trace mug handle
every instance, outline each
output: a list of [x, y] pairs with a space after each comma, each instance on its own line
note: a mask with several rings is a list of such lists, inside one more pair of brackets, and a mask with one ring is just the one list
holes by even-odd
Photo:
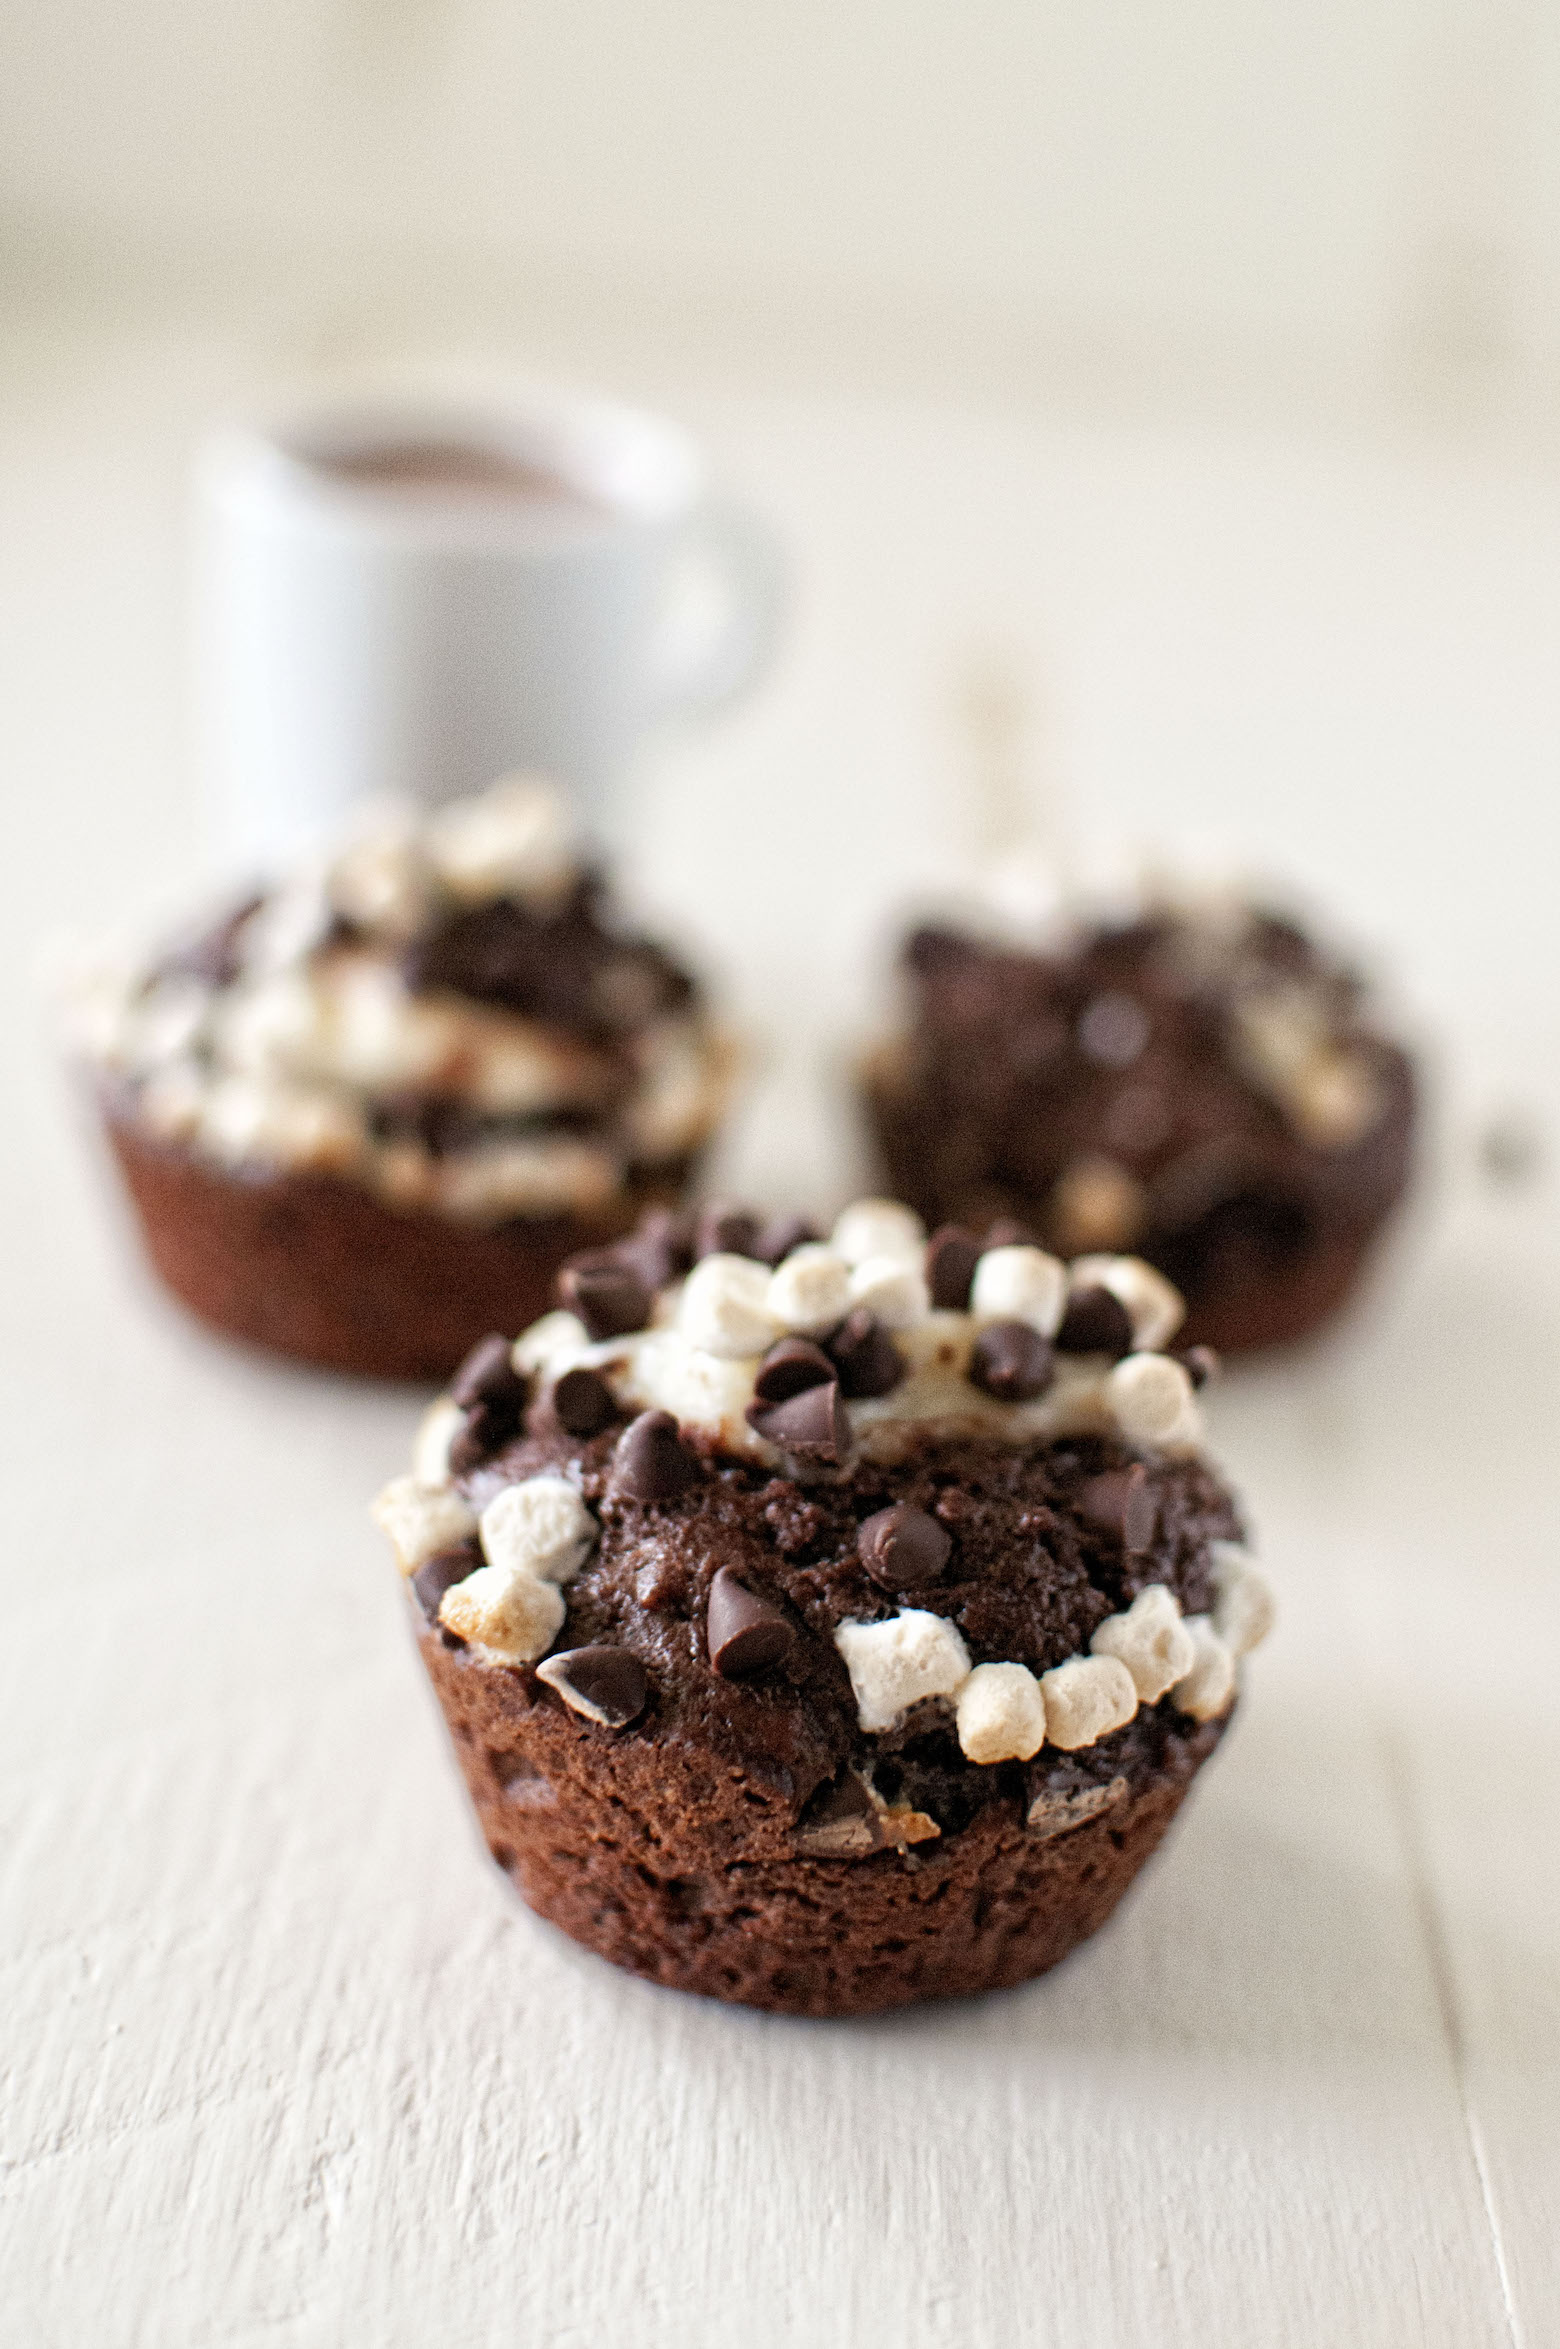
[[725, 610], [708, 621], [674, 613], [663, 630], [663, 646], [652, 664], [649, 714], [654, 719], [716, 714], [744, 696], [771, 662], [789, 595], [788, 565], [777, 537], [754, 511], [734, 501], [710, 500], [684, 523], [669, 558], [670, 565], [712, 584]]

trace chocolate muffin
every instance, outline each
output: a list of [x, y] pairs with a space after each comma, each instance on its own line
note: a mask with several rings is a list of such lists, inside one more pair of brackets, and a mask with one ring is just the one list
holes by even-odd
[[1409, 1179], [1416, 1089], [1409, 1056], [1376, 1026], [1361, 978], [1283, 915], [1224, 896], [1192, 903], [1150, 899], [1109, 921], [1068, 924], [1037, 945], [950, 926], [922, 926], [908, 938], [901, 961], [910, 1010], [903, 1030], [871, 1056], [863, 1076], [868, 1117], [888, 1179], [931, 1223], [1013, 1221], [1061, 1252], [1132, 1249], [1164, 1272], [1186, 1297], [1188, 1337], [1230, 1352], [1280, 1345], [1311, 1332], [1343, 1304]]
[[727, 1209], [651, 1217], [631, 1239], [565, 1266], [559, 1306], [515, 1342], [486, 1338], [423, 1422], [412, 1464], [375, 1504], [406, 1579], [421, 1650], [491, 1853], [535, 1910], [605, 1958], [666, 1985], [775, 2010], [835, 2016], [1012, 1984], [1044, 1971], [1104, 1922], [1166, 1830], [1229, 1719], [1240, 1656], [1266, 1632], [1272, 1606], [1229, 1493], [1203, 1456], [1197, 1390], [1212, 1358], [1168, 1352], [1182, 1309], [1169, 1283], [1138, 1259], [1097, 1257], [1068, 1268], [1036, 1247], [925, 1229], [904, 1206], [866, 1200], [845, 1211], [828, 1242]]
[[75, 1030], [154, 1265], [182, 1300], [223, 1332], [320, 1364], [380, 1376], [445, 1377], [495, 1318], [519, 1326], [544, 1310], [563, 1259], [629, 1231], [650, 1203], [680, 1198], [724, 1106], [733, 1057], [687, 973], [658, 946], [622, 926], [600, 875], [581, 859], [558, 798], [543, 784], [515, 778], [417, 822], [387, 817], [348, 841], [334, 858], [247, 899], [195, 937], [94, 979], [75, 996]]

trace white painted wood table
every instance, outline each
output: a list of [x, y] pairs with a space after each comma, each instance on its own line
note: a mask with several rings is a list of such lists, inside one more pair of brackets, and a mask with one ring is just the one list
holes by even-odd
[[647, 779], [647, 879], [723, 956], [770, 1054], [730, 1168], [771, 1196], [840, 1191], [850, 1171], [826, 1092], [867, 982], [870, 906], [951, 842], [952, 702], [969, 648], [1011, 646], [1044, 676], [1054, 764], [1107, 820], [1235, 821], [1387, 946], [1441, 1056], [1438, 1162], [1371, 1309], [1323, 1351], [1225, 1385], [1216, 1435], [1258, 1518], [1285, 1608], [1232, 1735], [1169, 1849], [1112, 1927], [1050, 1980], [989, 2002], [831, 2028], [717, 2010], [621, 1979], [527, 1919], [479, 1854], [364, 1501], [404, 1454], [413, 1402], [228, 1353], [152, 1294], [70, 1120], [29, 977], [40, 937], [177, 903], [195, 868], [178, 730], [176, 479], [192, 421], [260, 365], [237, 334], [17, 330], [0, 378], [0, 747], [5, 755], [4, 956], [4, 1631], [0, 1677], [0, 2337], [30, 2349], [464, 2343], [1198, 2343], [1467, 2349], [1560, 2341], [1560, 1578], [1555, 1547], [1560, 1274], [1554, 1171], [1502, 1192], [1477, 1178], [1468, 1137], [1486, 1109], [1521, 1101], [1556, 1128], [1560, 475], [1547, 454], [1126, 430], [659, 383], [772, 505], [805, 557], [790, 656], [766, 700]]

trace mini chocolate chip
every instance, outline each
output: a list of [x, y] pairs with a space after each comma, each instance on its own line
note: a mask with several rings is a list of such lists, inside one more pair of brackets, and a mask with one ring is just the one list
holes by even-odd
[[835, 1365], [821, 1347], [805, 1339], [790, 1337], [779, 1341], [768, 1350], [760, 1364], [754, 1382], [754, 1398], [763, 1405], [781, 1402], [809, 1388], [834, 1380], [837, 1374]]
[[566, 1262], [559, 1275], [559, 1293], [564, 1306], [579, 1317], [594, 1342], [641, 1330], [647, 1324], [652, 1304], [651, 1291], [636, 1271], [608, 1250], [575, 1256]]
[[481, 1402], [512, 1402], [517, 1412], [525, 1392], [525, 1381], [513, 1368], [511, 1342], [500, 1334], [493, 1334], [483, 1338], [466, 1356], [451, 1382], [449, 1391], [453, 1400], [465, 1409]]
[[1120, 1300], [1105, 1286], [1091, 1284], [1078, 1289], [1070, 1298], [1054, 1343], [1058, 1351], [1074, 1355], [1100, 1353], [1119, 1358], [1133, 1350], [1133, 1330], [1130, 1316]]
[[748, 1406], [746, 1416], [754, 1431], [781, 1450], [805, 1459], [816, 1459], [836, 1465], [847, 1457], [852, 1434], [837, 1380], [831, 1377], [826, 1383], [815, 1384], [772, 1404], [756, 1401]]
[[571, 1709], [602, 1725], [618, 1729], [637, 1717], [648, 1698], [648, 1678], [638, 1658], [621, 1645], [597, 1644], [552, 1654], [537, 1666], [537, 1678], [554, 1689]]
[[882, 1397], [899, 1385], [907, 1373], [904, 1361], [888, 1332], [866, 1307], [856, 1307], [826, 1341], [826, 1349], [837, 1369], [842, 1394], [852, 1400]]
[[552, 1386], [550, 1398], [557, 1419], [567, 1433], [582, 1439], [599, 1434], [617, 1415], [617, 1405], [610, 1387], [600, 1373], [585, 1367], [575, 1367], [562, 1374]]
[[698, 1259], [717, 1253], [756, 1257], [759, 1228], [756, 1216], [721, 1202], [709, 1202], [700, 1213], [696, 1229], [696, 1254]]
[[817, 1228], [799, 1214], [772, 1218], [759, 1232], [751, 1252], [760, 1260], [776, 1267], [797, 1247], [818, 1240]]
[[1036, 1235], [1030, 1227], [1012, 1218], [997, 1218], [989, 1227], [982, 1244], [985, 1249], [1016, 1245], [1037, 1245]]
[[951, 1536], [932, 1516], [910, 1503], [899, 1503], [879, 1511], [862, 1522], [857, 1529], [858, 1554], [868, 1575], [888, 1591], [921, 1588], [941, 1579], [952, 1548]]
[[727, 1679], [745, 1678], [775, 1666], [788, 1654], [796, 1638], [792, 1623], [779, 1607], [749, 1591], [729, 1568], [721, 1568], [714, 1577], [708, 1603], [706, 1630], [709, 1659], [716, 1672]]
[[474, 1540], [468, 1540], [428, 1557], [411, 1577], [412, 1588], [427, 1618], [431, 1621], [437, 1617], [442, 1596], [447, 1589], [464, 1580], [482, 1564], [481, 1551]]
[[933, 1308], [962, 1311], [968, 1307], [975, 1268], [982, 1250], [980, 1240], [959, 1225], [947, 1224], [935, 1231], [926, 1247], [925, 1270]]
[[677, 1420], [665, 1410], [649, 1410], [636, 1417], [625, 1430], [615, 1449], [612, 1476], [613, 1489], [623, 1496], [646, 1504], [670, 1500], [687, 1490], [699, 1478], [699, 1463], [682, 1443]]
[[1214, 1348], [1204, 1345], [1193, 1345], [1179, 1352], [1176, 1357], [1186, 1370], [1193, 1388], [1200, 1391], [1218, 1376], [1222, 1367], [1219, 1355]]
[[974, 1347], [969, 1373], [971, 1383], [994, 1398], [1008, 1403], [1035, 1399], [1049, 1387], [1054, 1377], [1054, 1348], [1030, 1324], [1015, 1320], [989, 1322], [982, 1330]]
[[648, 1210], [633, 1233], [616, 1244], [612, 1253], [640, 1277], [652, 1293], [663, 1288], [688, 1271], [693, 1261], [694, 1220], [687, 1213], [664, 1208]]
[[1088, 1524], [1118, 1540], [1128, 1555], [1144, 1553], [1152, 1542], [1158, 1519], [1158, 1500], [1149, 1485], [1146, 1468], [1139, 1462], [1130, 1468], [1107, 1471], [1090, 1480], [1078, 1491], [1077, 1504], [1080, 1514]]
[[878, 1820], [882, 1806], [874, 1802], [869, 1788], [855, 1771], [847, 1771], [840, 1785], [826, 1787], [798, 1827], [796, 1840], [798, 1852], [809, 1857], [850, 1859], [863, 1858], [883, 1847]]
[[456, 1476], [469, 1473], [495, 1454], [518, 1431], [518, 1411], [511, 1405], [479, 1402], [469, 1408], [462, 1426], [455, 1435], [449, 1448], [449, 1467]]

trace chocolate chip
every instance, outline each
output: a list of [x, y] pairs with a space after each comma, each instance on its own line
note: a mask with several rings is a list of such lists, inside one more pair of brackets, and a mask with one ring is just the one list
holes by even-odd
[[594, 1342], [638, 1331], [646, 1326], [652, 1305], [651, 1290], [634, 1269], [609, 1250], [575, 1256], [565, 1263], [559, 1276], [559, 1295], [566, 1309], [577, 1315]]
[[848, 1770], [840, 1784], [826, 1787], [797, 1828], [797, 1852], [809, 1857], [848, 1859], [863, 1858], [884, 1847], [878, 1819], [881, 1808], [858, 1773]]
[[648, 1698], [648, 1680], [642, 1664], [629, 1650], [617, 1645], [599, 1644], [556, 1653], [537, 1665], [537, 1678], [554, 1689], [570, 1708], [601, 1725], [617, 1729], [638, 1717]]
[[525, 1393], [525, 1381], [513, 1368], [511, 1342], [500, 1334], [492, 1334], [479, 1341], [465, 1357], [450, 1384], [451, 1398], [466, 1410], [481, 1402], [513, 1402], [517, 1411]]
[[888, 1591], [925, 1587], [941, 1578], [951, 1551], [951, 1536], [935, 1519], [913, 1504], [899, 1503], [877, 1512], [862, 1522], [857, 1529], [858, 1554], [868, 1575]]
[[781, 1450], [801, 1458], [839, 1464], [849, 1453], [851, 1432], [837, 1380], [831, 1377], [826, 1383], [814, 1384], [774, 1404], [756, 1401], [748, 1406], [746, 1417], [755, 1432]]
[[468, 1474], [499, 1451], [518, 1432], [519, 1412], [513, 1405], [479, 1402], [468, 1409], [463, 1425], [454, 1436], [449, 1449], [449, 1467], [456, 1476]]
[[798, 1214], [772, 1218], [760, 1229], [751, 1252], [759, 1259], [775, 1268], [797, 1247], [815, 1241], [819, 1236], [816, 1227]]
[[925, 1272], [933, 1308], [962, 1311], [968, 1307], [971, 1287], [982, 1244], [974, 1235], [959, 1226], [948, 1224], [935, 1231], [927, 1245], [925, 1260]]
[[826, 1350], [837, 1368], [842, 1395], [852, 1400], [882, 1397], [899, 1385], [907, 1373], [904, 1361], [889, 1334], [867, 1308], [857, 1307], [826, 1341]]
[[700, 1212], [696, 1228], [695, 1251], [698, 1260], [715, 1253], [756, 1256], [759, 1231], [758, 1220], [754, 1215], [722, 1202], [708, 1202]]
[[1195, 1390], [1202, 1389], [1218, 1376], [1222, 1367], [1219, 1355], [1214, 1348], [1204, 1345], [1194, 1345], [1180, 1351], [1175, 1358], [1182, 1363]]
[[429, 1621], [436, 1619], [443, 1594], [447, 1589], [464, 1580], [482, 1564], [481, 1550], [473, 1539], [429, 1556], [411, 1577], [412, 1588]]
[[779, 1403], [809, 1388], [834, 1380], [837, 1374], [835, 1365], [821, 1347], [805, 1339], [790, 1337], [779, 1341], [764, 1355], [754, 1381], [754, 1399], [763, 1404]]
[[653, 1294], [687, 1272], [694, 1259], [694, 1222], [690, 1214], [665, 1208], [648, 1210], [633, 1233], [618, 1243], [612, 1253], [641, 1279]]
[[1015, 1402], [1035, 1399], [1049, 1387], [1055, 1374], [1053, 1346], [1029, 1324], [1018, 1320], [993, 1321], [982, 1330], [974, 1347], [969, 1373], [971, 1384], [998, 1400]]
[[1074, 1291], [1055, 1339], [1056, 1350], [1070, 1354], [1107, 1354], [1117, 1359], [1133, 1350], [1133, 1331], [1130, 1316], [1121, 1301], [1105, 1286], [1091, 1284]]
[[612, 1481], [614, 1491], [629, 1499], [650, 1504], [670, 1500], [687, 1490], [699, 1478], [699, 1463], [682, 1443], [678, 1423], [669, 1412], [651, 1409], [635, 1418], [620, 1437], [614, 1455]]
[[982, 1243], [983, 1249], [1017, 1245], [1037, 1245], [1036, 1235], [1030, 1227], [1010, 1217], [996, 1219], [990, 1226]]
[[1092, 1479], [1079, 1490], [1077, 1501], [1079, 1513], [1088, 1524], [1118, 1540], [1127, 1555], [1144, 1553], [1152, 1543], [1158, 1519], [1158, 1500], [1149, 1485], [1146, 1469], [1140, 1462], [1129, 1469], [1109, 1470]]
[[716, 1672], [727, 1679], [745, 1678], [775, 1666], [788, 1654], [796, 1638], [792, 1623], [779, 1607], [748, 1590], [728, 1568], [721, 1568], [714, 1577], [708, 1604], [706, 1630], [709, 1659]]
[[560, 1375], [551, 1390], [550, 1398], [555, 1415], [566, 1433], [582, 1439], [592, 1437], [608, 1426], [617, 1415], [616, 1401], [605, 1379], [593, 1369], [576, 1367]]

